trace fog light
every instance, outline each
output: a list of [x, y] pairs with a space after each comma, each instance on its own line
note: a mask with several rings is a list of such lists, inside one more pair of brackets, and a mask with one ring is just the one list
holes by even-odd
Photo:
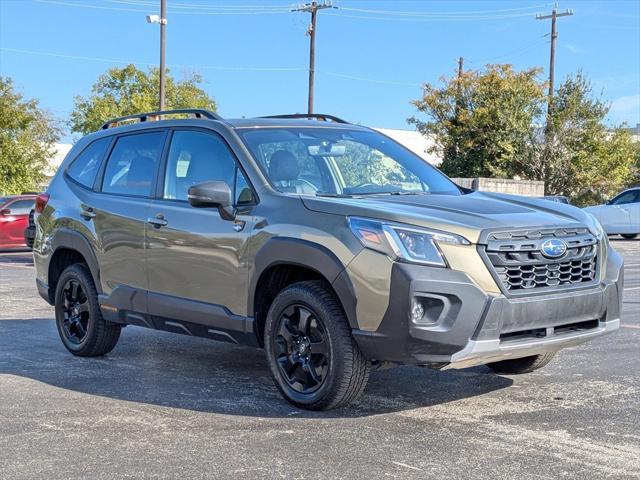
[[420, 323], [423, 317], [425, 312], [425, 308], [420, 300], [414, 297], [412, 300], [411, 311], [410, 315], [412, 323]]

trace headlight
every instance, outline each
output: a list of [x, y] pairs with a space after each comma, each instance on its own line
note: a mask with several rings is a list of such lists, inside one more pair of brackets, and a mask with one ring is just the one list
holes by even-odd
[[604, 230], [599, 220], [592, 214], [586, 211], [587, 215], [591, 218], [591, 224], [589, 227], [589, 229], [594, 236], [599, 240], [601, 240], [604, 234]]
[[349, 217], [348, 222], [351, 229], [363, 246], [383, 253], [396, 260], [442, 267], [446, 267], [446, 263], [442, 254], [437, 243], [446, 243], [460, 245], [470, 245], [469, 241], [462, 237], [454, 234], [443, 232], [355, 217]]

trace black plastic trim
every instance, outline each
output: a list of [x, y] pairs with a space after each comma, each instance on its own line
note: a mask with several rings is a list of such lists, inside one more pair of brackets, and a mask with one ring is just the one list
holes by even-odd
[[[66, 248], [77, 251], [83, 256], [87, 263], [91, 272], [98, 293], [101, 293], [100, 272], [99, 265], [93, 249], [88, 239], [79, 232], [65, 228], [58, 228], [55, 232], [51, 241], [51, 252], [49, 259], [53, 258], [56, 251], [62, 248]], [[47, 273], [47, 278], [50, 284], [50, 280]]]
[[314, 270], [324, 277], [333, 287], [344, 309], [352, 329], [357, 327], [355, 290], [348, 276], [344, 271], [345, 267], [335, 254], [330, 250], [322, 245], [305, 240], [287, 237], [272, 237], [255, 253], [255, 264], [250, 278], [248, 304], [248, 312], [255, 312], [255, 299], [257, 284], [262, 274], [270, 268], [279, 265], [294, 265]]

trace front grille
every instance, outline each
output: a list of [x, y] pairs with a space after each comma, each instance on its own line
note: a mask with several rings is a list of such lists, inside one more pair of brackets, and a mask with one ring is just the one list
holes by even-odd
[[[597, 281], [597, 239], [584, 227], [526, 230], [507, 232], [495, 232], [488, 235], [485, 250], [486, 256], [498, 280], [509, 293], [522, 293], [536, 289], [556, 290], [574, 286], [584, 286]], [[547, 239], [557, 238], [563, 240], [566, 245], [566, 252], [558, 258], [549, 258], [542, 253], [542, 245]]]

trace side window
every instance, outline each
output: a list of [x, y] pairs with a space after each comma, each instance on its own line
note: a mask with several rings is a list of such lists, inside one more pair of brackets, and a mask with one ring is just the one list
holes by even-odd
[[11, 212], [12, 215], [24, 215], [29, 214], [30, 210], [34, 208], [35, 202], [33, 199], [24, 199], [22, 200], [18, 200], [6, 206]]
[[95, 141], [88, 146], [71, 164], [66, 172], [72, 179], [85, 186], [91, 188], [93, 185], [102, 159], [111, 141], [111, 137], [107, 137]]
[[222, 139], [216, 135], [198, 131], [174, 131], [171, 143], [165, 175], [164, 191], [163, 198], [177, 200], [187, 200], [187, 194], [189, 187], [198, 183], [209, 181], [225, 181], [233, 189], [236, 165], [233, 155]]
[[250, 187], [243, 172], [238, 167], [237, 172], [235, 188], [235, 201], [236, 205], [250, 204], [254, 202], [253, 192]]
[[152, 187], [163, 146], [165, 134], [164, 132], [150, 132], [120, 137], [117, 141], [107, 162], [102, 187], [103, 192], [129, 195], [143, 197], [152, 197]]
[[622, 193], [611, 202], [614, 205], [620, 205], [632, 203], [637, 200], [636, 199], [637, 194], [636, 191], [627, 191], [629, 192]]

